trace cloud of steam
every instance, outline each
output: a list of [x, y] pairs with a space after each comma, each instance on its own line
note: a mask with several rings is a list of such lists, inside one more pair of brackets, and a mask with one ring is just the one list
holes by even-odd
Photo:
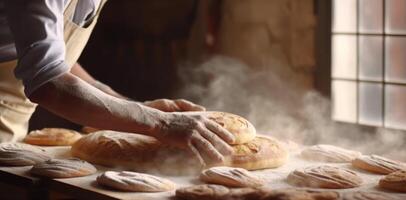
[[406, 136], [405, 132], [383, 129], [365, 128], [356, 125], [337, 123], [331, 120], [330, 101], [315, 91], [306, 89], [300, 86], [300, 82], [296, 80], [294, 72], [287, 70], [280, 70], [282, 66], [268, 66], [261, 69], [250, 67], [233, 59], [219, 56], [214, 57], [197, 67], [184, 66], [180, 70], [180, 75], [185, 87], [180, 90], [178, 95], [187, 98], [205, 106], [210, 110], [226, 111], [240, 115], [250, 120], [255, 126], [259, 134], [267, 134], [282, 139], [291, 140], [300, 144], [330, 144], [359, 150], [366, 154], [372, 153], [387, 156], [406, 161]]

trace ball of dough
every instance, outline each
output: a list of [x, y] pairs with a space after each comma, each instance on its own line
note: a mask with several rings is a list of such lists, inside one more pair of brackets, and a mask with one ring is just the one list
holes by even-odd
[[96, 173], [97, 169], [89, 163], [85, 161], [77, 159], [51, 159], [44, 162], [34, 165], [32, 169], [31, 168], [31, 173], [36, 175], [41, 176], [52, 178], [65, 178], [80, 177], [90, 175]]

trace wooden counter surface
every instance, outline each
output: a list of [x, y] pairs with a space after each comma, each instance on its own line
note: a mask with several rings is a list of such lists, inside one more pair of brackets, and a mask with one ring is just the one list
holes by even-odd
[[[170, 192], [152, 193], [123, 192], [114, 190], [97, 185], [95, 180], [98, 175], [107, 170], [115, 170], [99, 166], [96, 166], [99, 171], [95, 174], [90, 176], [64, 179], [41, 179], [31, 176], [27, 171], [32, 167], [0, 167], [0, 178], [2, 182], [20, 186], [27, 186], [39, 184], [47, 187], [48, 191], [62, 194], [71, 197], [81, 199], [104, 199], [108, 200], [123, 199], [139, 200], [166, 199], [173, 199], [174, 191]], [[311, 162], [300, 159], [297, 152], [292, 152], [288, 163], [277, 169], [260, 170], [252, 172], [265, 178], [267, 185], [274, 189], [283, 188], [293, 188], [285, 180], [288, 174], [295, 169], [313, 165], [329, 165], [338, 166], [356, 171], [364, 179], [364, 183], [361, 187], [350, 189], [336, 190], [334, 191], [344, 192], [362, 190], [388, 192], [377, 189], [377, 184], [382, 175], [377, 175], [353, 168], [350, 164], [338, 164]], [[188, 186], [201, 183], [196, 177], [190, 176], [173, 177], [169, 176], [160, 176], [169, 179], [176, 183], [178, 187]], [[69, 151], [70, 147], [44, 147], [48, 152], [58, 158], [66, 158], [70, 157]], [[401, 196], [403, 194], [396, 194]]]

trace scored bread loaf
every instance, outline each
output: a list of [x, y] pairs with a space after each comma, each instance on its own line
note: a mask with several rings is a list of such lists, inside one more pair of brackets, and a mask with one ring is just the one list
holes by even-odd
[[[92, 163], [108, 166], [117, 166], [125, 169], [147, 171], [151, 169], [164, 170], [174, 170], [165, 172], [169, 173], [177, 173], [180, 168], [182, 173], [190, 174], [199, 172], [201, 168], [193, 154], [184, 150], [171, 148], [164, 145], [154, 138], [142, 135], [111, 131], [100, 131], [84, 136], [72, 146], [71, 151], [72, 155]], [[248, 143], [237, 145], [233, 145], [234, 152], [231, 156], [226, 158], [225, 165], [227, 166], [244, 168], [250, 170], [270, 168], [275, 168], [283, 165], [286, 161], [289, 153], [276, 140], [260, 135]]]
[[202, 171], [199, 178], [203, 181], [207, 183], [216, 184], [232, 187], [259, 187], [265, 184], [264, 180], [257, 176], [246, 170], [241, 168], [223, 167], [213, 167]]
[[210, 111], [208, 112], [192, 112], [194, 113], [198, 113], [203, 115], [219, 124], [223, 127], [229, 131], [234, 135], [236, 140], [233, 144], [242, 144], [250, 141], [254, 139], [256, 135], [256, 130], [254, 126], [247, 120], [242, 117], [239, 116], [234, 114], [223, 112], [218, 112]]
[[119, 190], [125, 191], [142, 192], [160, 192], [169, 191], [175, 189], [176, 185], [171, 181], [164, 178], [159, 177], [147, 174], [128, 171], [117, 172], [113, 171], [107, 171], [102, 174], [96, 178], [98, 184], [102, 185]]
[[384, 174], [384, 175], [400, 170], [406, 170], [406, 164], [398, 161], [393, 160], [383, 157], [375, 155], [370, 155], [368, 156], [363, 156], [359, 157], [352, 161], [352, 165], [357, 168], [365, 170], [373, 173]]
[[321, 188], [334, 189], [339, 189], [352, 188], [360, 186], [363, 181], [359, 175], [353, 171], [332, 166], [324, 165], [326, 166], [315, 166], [309, 167], [302, 169], [298, 169], [292, 172], [288, 176], [287, 181], [291, 184], [296, 186], [305, 187]]
[[33, 165], [37, 163], [43, 162], [47, 160], [52, 159], [51, 158], [44, 149], [32, 145], [21, 143], [13, 143], [9, 142], [11, 143], [1, 143], [0, 146], [0, 165], [9, 166], [28, 166]]

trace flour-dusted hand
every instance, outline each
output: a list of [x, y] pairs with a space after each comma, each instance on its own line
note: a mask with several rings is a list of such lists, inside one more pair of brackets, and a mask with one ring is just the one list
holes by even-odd
[[232, 148], [226, 143], [233, 143], [235, 139], [234, 135], [215, 122], [198, 113], [188, 113], [175, 112], [171, 113], [164, 113], [162, 119], [164, 119], [162, 124], [155, 136], [160, 140], [165, 143], [182, 148], [185, 148], [193, 152], [203, 165], [208, 164], [222, 163], [224, 160], [224, 156], [229, 155], [233, 152]]
[[166, 112], [173, 112], [192, 111], [205, 111], [206, 109], [202, 106], [198, 105], [186, 100], [182, 99], [171, 100], [169, 99], [156, 99], [158, 100], [148, 101], [144, 102], [144, 105]]

